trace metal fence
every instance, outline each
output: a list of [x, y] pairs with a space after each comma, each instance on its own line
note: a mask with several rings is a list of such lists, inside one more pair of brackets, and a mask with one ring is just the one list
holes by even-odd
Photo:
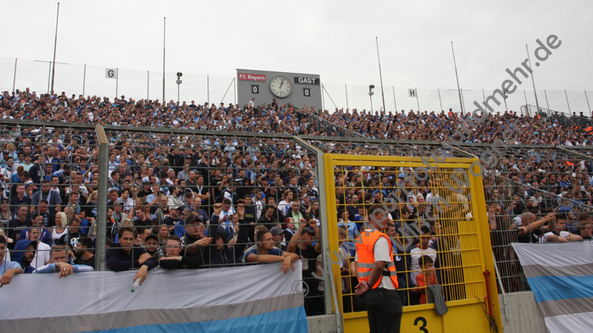
[[[110, 96], [120, 98], [123, 94], [126, 98], [158, 100], [162, 101], [165, 93], [165, 101], [186, 101], [190, 103], [193, 99], [198, 103], [210, 102], [217, 105], [221, 103], [236, 103], [236, 98], [233, 78], [183, 73], [181, 85], [176, 84], [177, 78], [176, 73], [165, 73], [165, 91], [163, 92], [163, 72], [124, 69], [112, 66], [115, 71], [112, 77], [108, 77], [107, 68], [88, 65], [60, 63], [56, 62], [54, 81], [54, 91], [59, 92], [65, 91], [76, 95], [91, 96]], [[0, 58], [0, 90], [14, 91], [20, 87], [28, 87], [33, 91], [40, 93], [49, 93], [51, 84], [51, 62], [47, 61], [19, 59]]]
[[[591, 184], [593, 177], [593, 149], [586, 147], [514, 146], [506, 146], [498, 163], [483, 170], [483, 181], [489, 221], [482, 221], [489, 224], [493, 253], [497, 265], [500, 289], [506, 292], [529, 290], [519, 262], [509, 243], [521, 241], [537, 241], [536, 237], [526, 237], [519, 234], [518, 227], [523, 226], [520, 216], [527, 211], [533, 213], [538, 220], [544, 218], [550, 212], [566, 215], [567, 221], [566, 231], [579, 235], [583, 224], [579, 225], [579, 220], [590, 224], [590, 217], [593, 212], [593, 188]], [[327, 153], [338, 153], [358, 155], [411, 156], [431, 156], [436, 151], [443, 159], [447, 156], [456, 157], [478, 157], [491, 146], [487, 144], [462, 144], [445, 148], [439, 143], [380, 140], [353, 138], [346, 139], [309, 137], [304, 136], [309, 143]], [[371, 171], [357, 170], [348, 170], [358, 177], [343, 189], [347, 194], [349, 188], [355, 188], [355, 182], [363, 182], [369, 191], [375, 192], [385, 185], [381, 183], [372, 184]], [[413, 189], [422, 193], [425, 198], [431, 191], [427, 186]], [[357, 205], [365, 206], [365, 200], [376, 200], [367, 194], [366, 198], [357, 198]], [[547, 231], [539, 228], [531, 233], [541, 237]], [[351, 205], [351, 197], [346, 196], [344, 205]], [[392, 181], [384, 177], [383, 181]]]
[[[59, 124], [32, 126], [19, 126], [3, 125], [2, 132], [2, 155], [0, 159], [1, 171], [2, 203], [0, 207], [0, 221], [4, 229], [3, 233], [8, 237], [8, 248], [12, 250], [13, 260], [30, 262], [30, 269], [42, 268], [50, 259], [50, 247], [58, 245], [76, 249], [81, 236], [95, 237], [97, 233], [96, 223], [98, 216], [99, 146], [93, 126], [74, 126]], [[34, 247], [36, 251], [34, 257], [29, 257], [30, 251], [25, 251], [30, 244], [17, 240], [29, 240], [40, 245]], [[90, 237], [82, 242], [88, 242]]]
[[[134, 244], [147, 246], [147, 235], [156, 234], [156, 245], [149, 249], [157, 256], [166, 252], [169, 235], [180, 235], [184, 241], [197, 241], [205, 236], [226, 235], [224, 250], [232, 245], [236, 250], [228, 251], [226, 261], [218, 261], [221, 248], [212, 243], [202, 255], [201, 267], [212, 267], [242, 262], [240, 255], [247, 246], [257, 246], [256, 236], [262, 227], [275, 230], [273, 240], [278, 248], [289, 248], [307, 260], [312, 273], [318, 259], [306, 251], [312, 244], [307, 236], [299, 237], [291, 244], [293, 234], [307, 224], [321, 246], [321, 251], [329, 259], [323, 231], [328, 227], [324, 217], [338, 212], [325, 212], [325, 184], [338, 179], [325, 179], [322, 171], [323, 153], [338, 153], [358, 155], [411, 156], [431, 156], [440, 143], [306, 136], [299, 137], [279, 134], [217, 132], [108, 126], [104, 127], [58, 123], [30, 123], [2, 120], [0, 134], [3, 198], [0, 208], [0, 219], [6, 235], [14, 241], [8, 244], [13, 256], [28, 255], [27, 248], [15, 248], [19, 239], [49, 239], [47, 244], [69, 246], [79, 261], [88, 241], [84, 236], [96, 237], [96, 265], [100, 270], [105, 262], [105, 246], [119, 240], [118, 231], [125, 227], [134, 227], [139, 232]], [[576, 234], [580, 232], [577, 223], [584, 218], [581, 213], [593, 213], [593, 149], [586, 147], [524, 146], [507, 146], [498, 164], [484, 170], [483, 179], [488, 215], [493, 251], [499, 273], [501, 287], [506, 291], [520, 291], [528, 288], [510, 243], [519, 239], [517, 218], [527, 210], [542, 219], [550, 211], [566, 214], [569, 219], [567, 229]], [[364, 204], [374, 190], [387, 186], [382, 178], [376, 185], [366, 170], [354, 170], [355, 180], [343, 181], [346, 170], [341, 170], [344, 205]], [[479, 157], [489, 146], [485, 144], [463, 144], [440, 151], [441, 157]], [[309, 315], [332, 312], [331, 299], [317, 288], [307, 295]], [[50, 255], [49, 248], [37, 248], [36, 265], [48, 260], [41, 258], [43, 251]], [[189, 232], [185, 222], [196, 215], [199, 222]], [[366, 193], [351, 193], [350, 189], [361, 188], [363, 183]], [[222, 205], [214, 223], [215, 202]], [[415, 189], [427, 196], [431, 187]], [[248, 207], [243, 215], [234, 212], [243, 209], [243, 205]], [[315, 235], [317, 222], [321, 233]], [[333, 287], [329, 276], [326, 285]]]
[[[132, 252], [144, 248], [155, 262], [164, 257], [171, 257], [169, 250], [177, 240], [184, 249], [182, 256], [194, 258], [181, 266], [208, 268], [267, 262], [262, 254], [265, 231], [270, 231], [274, 246], [292, 253], [288, 259], [308, 261], [307, 270], [303, 272], [305, 297], [307, 314], [315, 315], [331, 312], [331, 299], [316, 287], [315, 271], [317, 256], [312, 257], [311, 239], [319, 244], [314, 250], [321, 253], [323, 243], [321, 230], [325, 230], [323, 187], [320, 183], [318, 150], [291, 136], [241, 133], [146, 129], [125, 127], [52, 124], [3, 122], [0, 132], [2, 149], [7, 151], [0, 163], [9, 164], [1, 171], [8, 174], [3, 183], [7, 204], [0, 205], [4, 230], [11, 241], [10, 252], [26, 266], [28, 254], [35, 253], [33, 270], [51, 261], [50, 246], [60, 245], [70, 248], [77, 263], [91, 264], [97, 269], [120, 270], [110, 258], [106, 248], [115, 242], [124, 247], [128, 228], [133, 228], [134, 240], [128, 247]], [[40, 188], [41, 198], [49, 200], [49, 211], [36, 201], [36, 186]], [[39, 247], [28, 249], [29, 241], [40, 245], [38, 233], [51, 238]], [[55, 187], [46, 191], [46, 180], [50, 180]], [[327, 276], [328, 294], [332, 289], [333, 282]], [[84, 249], [94, 252], [94, 257], [86, 258]], [[14, 172], [17, 178], [11, 174], [12, 162], [19, 165]], [[44, 215], [37, 220], [37, 210], [40, 206]], [[311, 234], [302, 231], [309, 226]]]
[[[58, 92], [66, 91], [76, 95], [92, 96], [121, 97], [123, 94], [126, 98], [160, 100], [173, 101], [185, 101], [189, 104], [193, 99], [198, 103], [206, 102], [217, 105], [223, 103], [237, 103], [235, 78], [231, 77], [223, 77], [185, 73], [181, 76], [182, 82], [178, 86], [176, 73], [165, 73], [165, 85], [163, 89], [163, 73], [155, 71], [132, 70], [119, 68], [116, 65], [110, 68], [118, 73], [109, 78], [107, 74], [108, 68], [79, 64], [55, 63], [54, 90]], [[421, 111], [458, 110], [473, 111], [475, 102], [482, 103], [492, 94], [493, 89], [462, 89], [461, 102], [457, 89], [427, 89], [412, 87], [396, 87], [387, 83], [384, 89], [386, 111], [417, 110]], [[526, 89], [511, 94], [497, 106], [492, 105], [496, 111], [505, 111], [528, 112], [521, 106], [538, 104], [542, 108], [569, 114], [582, 112], [589, 117], [592, 113], [587, 91], [563, 91], [537, 90], [537, 104], [534, 92]], [[0, 58], [0, 91], [11, 91], [28, 88], [39, 93], [46, 93], [50, 91], [51, 73], [51, 61], [7, 58]], [[324, 106], [326, 110], [356, 108], [360, 111], [379, 111], [383, 104], [379, 94], [369, 95], [369, 85], [373, 83], [379, 89], [378, 82], [367, 82], [370, 84], [336, 84], [326, 83], [322, 84]]]

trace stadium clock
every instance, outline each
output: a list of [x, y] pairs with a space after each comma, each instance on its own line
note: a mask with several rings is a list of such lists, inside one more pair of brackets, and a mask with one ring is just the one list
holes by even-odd
[[292, 90], [292, 86], [290, 82], [286, 77], [282, 76], [275, 76], [270, 82], [270, 89], [273, 94], [277, 97], [281, 98], [285, 98], [291, 94]]

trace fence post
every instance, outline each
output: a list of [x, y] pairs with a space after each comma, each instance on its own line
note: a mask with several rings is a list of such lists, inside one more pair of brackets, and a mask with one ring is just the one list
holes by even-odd
[[345, 93], [347, 108], [349, 110], [348, 92], [347, 85], [346, 83], [345, 86]]
[[417, 88], [415, 88], [416, 96], [418, 111], [419, 114], [420, 112], [419, 97], [418, 91]]
[[118, 98], [118, 91], [119, 75], [119, 68], [117, 68], [116, 73], [117, 73], [116, 76], [116, 91], [115, 98]]
[[397, 109], [396, 95], [394, 86], [392, 86], [393, 91], [394, 103], [395, 111], [394, 109], [394, 114], [397, 114], [398, 108]]
[[485, 91], [486, 90], [482, 89], [483, 99], [484, 104], [486, 107], [486, 102]]
[[324, 90], [324, 86], [325, 85], [321, 84], [321, 89], [322, 105], [322, 112], [325, 111], [324, 102], [324, 94], [325, 96]]
[[84, 65], [83, 78], [83, 90], [82, 94], [84, 98], [85, 95], [86, 79], [86, 64]]
[[321, 239], [323, 262], [323, 268], [328, 274], [323, 274], [325, 286], [324, 293], [324, 302], [326, 314], [335, 313], [336, 317], [337, 332], [343, 332], [342, 319], [338, 306], [337, 292], [337, 288], [331, 264], [325, 265], [331, 262], [331, 257], [329, 243], [329, 236], [328, 232], [329, 228], [328, 218], [329, 214], [327, 210], [327, 199], [325, 169], [324, 153], [301, 138], [293, 135], [293, 139], [300, 145], [307, 148], [316, 156], [317, 164], [318, 189], [319, 193], [320, 215], [319, 221], [321, 225]]
[[105, 254], [106, 252], [106, 229], [108, 188], [109, 158], [109, 144], [103, 126], [97, 124], [96, 129], [96, 133], [100, 143], [99, 162], [98, 160], [99, 168], [98, 201], [98, 212], [96, 230], [97, 237], [96, 242], [96, 271], [104, 271], [106, 262]]
[[17, 72], [17, 66], [18, 58], [15, 58], [15, 63], [14, 70], [13, 81], [12, 92], [15, 92], [16, 74]]
[[567, 92], [568, 91], [564, 90], [567, 103], [568, 108], [568, 112], [570, 116], [571, 111], [569, 101], [567, 94]]
[[593, 116], [593, 111], [590, 106], [586, 90], [584, 90], [584, 92], [586, 99], [589, 111], [590, 111], [592, 118]]
[[548, 99], [547, 92], [544, 88], [544, 92], [546, 101], [547, 108], [548, 110], [547, 114], [548, 112], [548, 115], [551, 115], [551, 112]]

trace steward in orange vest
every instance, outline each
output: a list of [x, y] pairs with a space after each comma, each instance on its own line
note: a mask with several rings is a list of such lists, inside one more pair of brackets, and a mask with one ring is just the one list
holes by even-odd
[[376, 204], [369, 207], [368, 215], [372, 228], [361, 231], [359, 238], [355, 241], [357, 250], [355, 264], [359, 283], [355, 288], [356, 294], [365, 306], [368, 314], [370, 332], [384, 333], [400, 333], [401, 319], [403, 311], [401, 300], [397, 292], [398, 284], [397, 272], [393, 259], [395, 254], [390, 239], [382, 232], [377, 230], [385, 230], [390, 222], [388, 213], [381, 204]]
[[[361, 242], [356, 244], [357, 255], [358, 259], [358, 282], [366, 281], [368, 284], [375, 262], [374, 247], [376, 242], [380, 237], [384, 237], [389, 243], [390, 256], [392, 259], [395, 255], [391, 241], [384, 233], [376, 230], [371, 232], [363, 231], [360, 235]], [[390, 261], [383, 270], [382, 276], [386, 276], [390, 277], [392, 284], [393, 282], [394, 289], [398, 290], [398, 282], [396, 268], [394, 262]], [[382, 279], [378, 279], [371, 287], [369, 283], [370, 289], [375, 289], [379, 287]]]

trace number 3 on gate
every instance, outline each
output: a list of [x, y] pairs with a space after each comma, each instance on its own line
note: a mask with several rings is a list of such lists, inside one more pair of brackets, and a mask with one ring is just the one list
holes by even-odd
[[427, 324], [427, 322], [425, 318], [423, 317], [417, 317], [414, 321], [414, 326], [418, 326], [419, 322], [421, 325], [419, 328], [420, 332], [427, 333], [429, 333], [428, 329], [426, 328]]

